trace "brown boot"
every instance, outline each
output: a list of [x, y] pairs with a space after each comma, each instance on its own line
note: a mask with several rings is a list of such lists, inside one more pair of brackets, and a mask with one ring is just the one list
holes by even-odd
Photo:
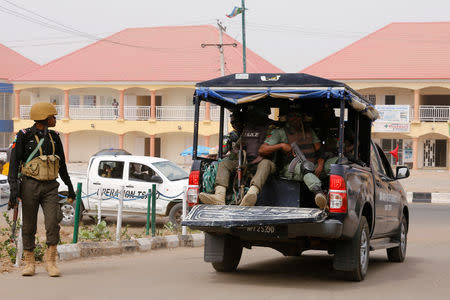
[[241, 203], [240, 206], [253, 206], [256, 204], [257, 198], [259, 192], [259, 188], [253, 185], [252, 185], [247, 192], [243, 198]]
[[34, 251], [24, 250], [25, 265], [22, 271], [22, 276], [33, 276], [35, 273], [35, 262]]
[[199, 194], [199, 198], [202, 203], [204, 204], [221, 205], [225, 205], [226, 189], [225, 187], [219, 185], [215, 187], [215, 194], [201, 193]]
[[57, 251], [57, 247], [56, 245], [52, 245], [48, 247], [48, 248], [45, 255], [46, 270], [49, 276], [52, 277], [58, 277], [60, 276], [60, 272], [56, 264]]

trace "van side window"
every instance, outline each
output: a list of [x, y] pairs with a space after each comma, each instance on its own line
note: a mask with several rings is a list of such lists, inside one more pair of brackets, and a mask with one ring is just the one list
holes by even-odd
[[154, 174], [155, 176], [155, 172], [153, 169], [146, 165], [138, 163], [135, 163], [131, 162], [129, 166], [129, 180], [140, 181], [145, 181], [149, 182]]
[[375, 147], [373, 146], [371, 146], [372, 150], [370, 155], [371, 159], [371, 166], [374, 171], [378, 174], [384, 174], [384, 170], [383, 172], [382, 170], [377, 157], [376, 152], [377, 151]]
[[116, 161], [102, 161], [99, 163], [98, 174], [99, 176], [107, 178], [122, 179], [123, 177], [124, 162]]

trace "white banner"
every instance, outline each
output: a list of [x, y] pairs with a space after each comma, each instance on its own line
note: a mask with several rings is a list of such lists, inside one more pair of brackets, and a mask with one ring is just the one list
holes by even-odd
[[373, 132], [410, 132], [409, 114], [410, 106], [406, 105], [376, 105], [376, 109], [380, 112], [380, 118], [376, 120], [373, 124], [374, 125]]

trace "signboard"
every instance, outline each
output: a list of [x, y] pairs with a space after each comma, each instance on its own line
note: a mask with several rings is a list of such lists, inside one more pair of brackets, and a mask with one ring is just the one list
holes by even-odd
[[373, 132], [410, 132], [409, 114], [410, 106], [408, 105], [375, 105], [376, 109], [380, 112], [380, 118], [376, 120], [373, 124], [374, 125]]
[[413, 141], [409, 139], [405, 139], [404, 141], [403, 139], [403, 162], [406, 163], [413, 163], [413, 151], [412, 147]]

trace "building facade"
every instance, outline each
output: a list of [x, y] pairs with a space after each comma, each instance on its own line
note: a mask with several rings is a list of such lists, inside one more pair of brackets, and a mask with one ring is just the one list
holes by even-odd
[[[437, 23], [393, 23], [360, 40], [303, 70], [303, 72], [344, 82], [379, 106], [382, 118], [374, 123], [371, 134], [391, 159], [392, 164], [405, 164], [415, 169], [449, 169], [450, 163], [449, 143], [450, 137], [450, 55], [450, 41], [444, 37], [450, 33], [450, 23], [445, 22]], [[399, 161], [387, 153], [398, 147]]]
[[[140, 28], [128, 29], [54, 61], [32, 72], [14, 78], [14, 130], [30, 126], [34, 123], [29, 119], [29, 112], [33, 103], [47, 101], [54, 104], [58, 112], [56, 130], [60, 132], [68, 162], [86, 162], [91, 155], [102, 149], [109, 148], [122, 148], [136, 155], [147, 155], [167, 158], [181, 165], [189, 165], [192, 157], [183, 157], [179, 154], [187, 147], [192, 146], [193, 120], [194, 113], [193, 98], [195, 83], [221, 76], [220, 53], [216, 47], [201, 48], [202, 43], [210, 44], [219, 42], [219, 31], [212, 26], [183, 26], [175, 27]], [[210, 147], [217, 147], [219, 127], [219, 108], [205, 103], [201, 108], [200, 140], [198, 144]], [[236, 48], [224, 48], [224, 71], [225, 75], [242, 72], [242, 48], [238, 42], [225, 34], [222, 41], [227, 44], [237, 44]], [[247, 54], [247, 63], [249, 72], [271, 72], [278, 73], [282, 71], [248, 49]]]

